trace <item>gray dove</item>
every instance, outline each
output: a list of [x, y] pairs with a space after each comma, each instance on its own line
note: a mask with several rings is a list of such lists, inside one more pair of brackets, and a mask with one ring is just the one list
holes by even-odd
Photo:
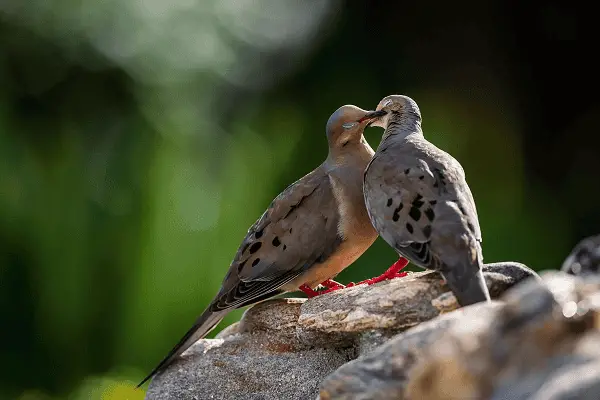
[[482, 238], [474, 200], [466, 181], [463, 169], [457, 160], [425, 139], [421, 127], [421, 114], [416, 102], [407, 96], [391, 95], [382, 100], [374, 113], [368, 114], [365, 118], [376, 117], [371, 124], [385, 129], [382, 140], [364, 175], [364, 194], [366, 205], [371, 221], [381, 237], [403, 257], [423, 268], [439, 271], [461, 306], [491, 299], [481, 271], [483, 260], [481, 244]]
[[574, 275], [583, 276], [598, 275], [600, 272], [600, 235], [585, 238], [578, 243], [564, 262], [561, 269], [564, 272]]
[[327, 122], [326, 129], [329, 151], [327, 159], [317, 168], [288, 187], [274, 199], [260, 218], [250, 227], [235, 256], [217, 294], [192, 327], [152, 372], [140, 383], [138, 387], [167, 366], [177, 357], [198, 340], [206, 336], [231, 310], [247, 306], [280, 294], [301, 289], [310, 297], [319, 294], [313, 289], [321, 283], [332, 290], [344, 287], [331, 279], [353, 262], [369, 248], [377, 236], [365, 208], [362, 185], [363, 173], [374, 152], [363, 136], [364, 129], [370, 121], [366, 116], [368, 112], [353, 105], [344, 105], [334, 112]]

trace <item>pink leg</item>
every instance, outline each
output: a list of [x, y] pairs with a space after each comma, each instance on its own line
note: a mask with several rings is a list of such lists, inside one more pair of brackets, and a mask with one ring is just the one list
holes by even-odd
[[356, 283], [348, 283], [345, 287], [350, 287], [358, 285], [365, 283], [369, 285], [383, 281], [406, 276], [408, 274], [405, 272], [399, 272], [408, 265], [408, 260], [402, 257], [385, 271], [382, 275]]

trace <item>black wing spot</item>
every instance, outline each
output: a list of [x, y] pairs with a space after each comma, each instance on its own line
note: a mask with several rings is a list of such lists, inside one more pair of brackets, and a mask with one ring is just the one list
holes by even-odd
[[410, 172], [410, 168], [408, 168], [404, 170], [404, 172], [407, 176]]
[[444, 187], [447, 183], [445, 175], [440, 169], [434, 169], [433, 173], [435, 178], [435, 182], [433, 186], [434, 188], [438, 188], [440, 186]]
[[439, 169], [434, 169], [434, 172], [437, 176], [441, 184], [444, 185], [446, 184], [446, 179], [445, 175], [443, 171]]
[[414, 221], [418, 221], [421, 217], [421, 212], [418, 208], [413, 205], [410, 210], [409, 213], [409, 215]]
[[460, 204], [458, 207], [460, 211], [463, 215], [466, 215], [466, 213], [464, 209]]
[[432, 229], [431, 225], [426, 225], [423, 229], [423, 233], [427, 239], [428, 238], [431, 236]]
[[292, 233], [292, 230], [294, 229], [290, 228], [289, 231], [289, 233]]
[[467, 224], [469, 229], [473, 234], [475, 231], [473, 224], [471, 222], [467, 222], [469, 223]]
[[238, 272], [239, 273], [243, 268], [247, 261], [246, 259], [245, 261], [241, 262], [238, 266], [237, 268]]
[[424, 179], [424, 175], [420, 175], [422, 176], [419, 176], [419, 180], [423, 180]]
[[425, 214], [429, 220], [429, 221], [433, 221], [435, 217], [435, 214], [432, 208], [427, 208], [429, 209], [425, 210]]
[[424, 203], [422, 199], [423, 199], [423, 196], [419, 194], [415, 197], [415, 198], [412, 203], [413, 207], [420, 208], [422, 207]]
[[387, 206], [390, 207], [392, 205], [393, 201], [393, 200], [392, 198], [388, 198], [387, 202]]
[[262, 242], [255, 242], [250, 248], [249, 250], [251, 254], [255, 253], [257, 251], [261, 248], [262, 244]]
[[283, 249], [284, 251], [288, 248], [287, 247], [284, 243]]
[[272, 242], [273, 246], [278, 247], [281, 243], [278, 237], [275, 237]]
[[430, 203], [430, 205], [434, 205], [438, 202], [436, 200], [432, 200], [428, 203]]
[[260, 258], [256, 258], [252, 263], [252, 267], [254, 267], [260, 262]]
[[263, 229], [260, 230], [256, 232], [255, 233], [255, 237], [256, 239], [260, 239], [262, 237], [263, 233]]
[[349, 142], [350, 141], [346, 141], [342, 143], [342, 147], [345, 147]]
[[406, 226], [406, 228], [411, 235], [414, 231], [414, 230], [413, 226], [409, 223], [407, 223]]
[[402, 209], [403, 207], [403, 203], [400, 203], [396, 209], [394, 211], [393, 216], [392, 218], [394, 222], [397, 222], [399, 219], [399, 213]]

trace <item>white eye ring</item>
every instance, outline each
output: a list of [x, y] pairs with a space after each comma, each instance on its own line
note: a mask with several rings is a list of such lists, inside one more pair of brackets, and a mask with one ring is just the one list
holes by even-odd
[[389, 99], [387, 100], [383, 103], [382, 107], [386, 107], [390, 105], [391, 105], [392, 101], [393, 100]]
[[345, 129], [350, 129], [358, 125], [358, 122], [349, 122], [342, 124], [342, 126]]

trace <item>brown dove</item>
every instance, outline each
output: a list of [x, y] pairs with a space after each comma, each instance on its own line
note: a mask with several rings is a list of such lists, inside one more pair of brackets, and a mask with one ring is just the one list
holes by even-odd
[[334, 112], [327, 122], [326, 129], [329, 151], [327, 159], [317, 168], [291, 185], [275, 198], [261, 217], [250, 227], [233, 260], [217, 294], [200, 317], [160, 364], [140, 383], [138, 387], [167, 366], [177, 357], [194, 343], [208, 334], [222, 319], [231, 310], [250, 305], [285, 292], [301, 289], [311, 296], [318, 294], [312, 289], [322, 283], [331, 289], [344, 287], [330, 280], [364, 253], [376, 239], [377, 234], [370, 222], [364, 203], [363, 190], [363, 173], [374, 152], [363, 136], [364, 129], [370, 121], [365, 117], [368, 112], [353, 105], [344, 105]]
[[367, 114], [366, 118], [376, 117], [370, 124], [385, 129], [382, 140], [364, 175], [364, 195], [366, 205], [371, 221], [381, 237], [402, 256], [420, 267], [440, 272], [461, 306], [489, 300], [489, 294], [481, 270], [483, 264], [481, 232], [474, 200], [466, 181], [463, 169], [457, 160], [425, 139], [421, 127], [421, 114], [416, 102], [407, 96], [392, 95], [384, 98], [379, 104], [375, 113]]
[[598, 275], [600, 272], [600, 235], [588, 237], [578, 243], [563, 263], [561, 270], [572, 275], [587, 276]]

